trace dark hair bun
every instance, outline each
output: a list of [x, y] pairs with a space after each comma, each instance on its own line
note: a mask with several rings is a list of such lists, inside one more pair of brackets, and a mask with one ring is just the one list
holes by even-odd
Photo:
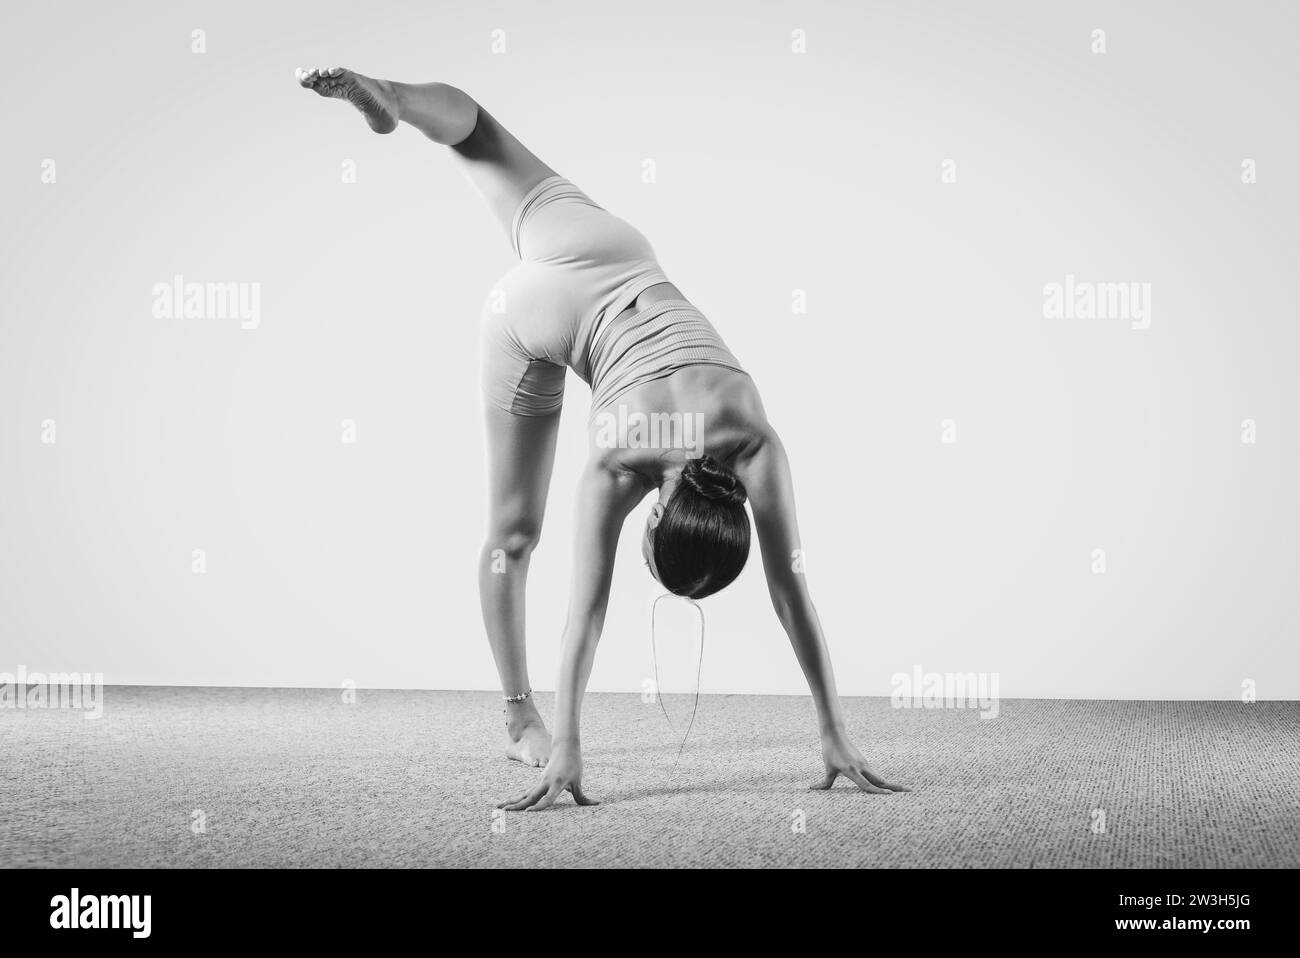
[[729, 505], [742, 506], [747, 498], [746, 490], [735, 474], [711, 457], [706, 455], [698, 458], [687, 459], [681, 475], [682, 482], [697, 494], [709, 500]]
[[712, 458], [705, 457], [686, 459], [679, 480], [664, 507], [653, 537], [654, 573], [667, 590], [696, 600], [714, 594], [734, 580], [744, 568], [750, 548], [751, 530], [750, 519], [744, 506], [747, 496], [745, 488], [733, 472]]

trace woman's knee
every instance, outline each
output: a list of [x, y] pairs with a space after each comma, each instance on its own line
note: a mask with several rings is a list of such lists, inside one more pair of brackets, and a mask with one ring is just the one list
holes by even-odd
[[500, 556], [510, 560], [517, 560], [528, 557], [540, 542], [541, 520], [530, 517], [520, 517], [507, 521], [493, 524], [484, 550], [491, 556]]

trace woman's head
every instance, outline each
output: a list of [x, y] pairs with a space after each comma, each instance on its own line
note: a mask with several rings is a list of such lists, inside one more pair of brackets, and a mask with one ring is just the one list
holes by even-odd
[[652, 573], [670, 592], [698, 600], [717, 592], [733, 581], [744, 567], [750, 547], [750, 523], [745, 507], [746, 491], [739, 479], [728, 469], [709, 456], [687, 460], [678, 480], [667, 499], [655, 504], [647, 521], [642, 550]]

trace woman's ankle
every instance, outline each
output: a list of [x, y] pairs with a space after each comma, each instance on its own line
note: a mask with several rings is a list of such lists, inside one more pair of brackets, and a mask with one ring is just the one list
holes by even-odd
[[544, 727], [544, 723], [531, 696], [523, 701], [516, 703], [506, 703], [504, 711], [507, 728], [511, 736], [516, 736], [529, 726], [538, 725]]

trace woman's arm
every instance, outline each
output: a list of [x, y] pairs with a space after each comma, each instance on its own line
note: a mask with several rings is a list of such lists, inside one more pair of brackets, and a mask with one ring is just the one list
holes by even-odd
[[571, 791], [578, 805], [595, 804], [581, 790], [580, 708], [605, 618], [618, 538], [625, 518], [647, 490], [637, 477], [612, 473], [592, 462], [585, 471], [579, 485], [573, 574], [569, 608], [564, 632], [551, 756], [538, 785], [520, 798], [498, 805], [512, 811], [549, 808], [564, 791]]
[[767, 584], [775, 612], [789, 638], [812, 695], [818, 714], [826, 776], [816, 787], [829, 788], [837, 776], [843, 774], [867, 792], [907, 791], [884, 781], [873, 772], [848, 737], [838, 699], [832, 666], [820, 622], [809, 592], [802, 555], [788, 458], [778, 436], [770, 430], [753, 456], [739, 467], [738, 473], [747, 490], [756, 525]]

